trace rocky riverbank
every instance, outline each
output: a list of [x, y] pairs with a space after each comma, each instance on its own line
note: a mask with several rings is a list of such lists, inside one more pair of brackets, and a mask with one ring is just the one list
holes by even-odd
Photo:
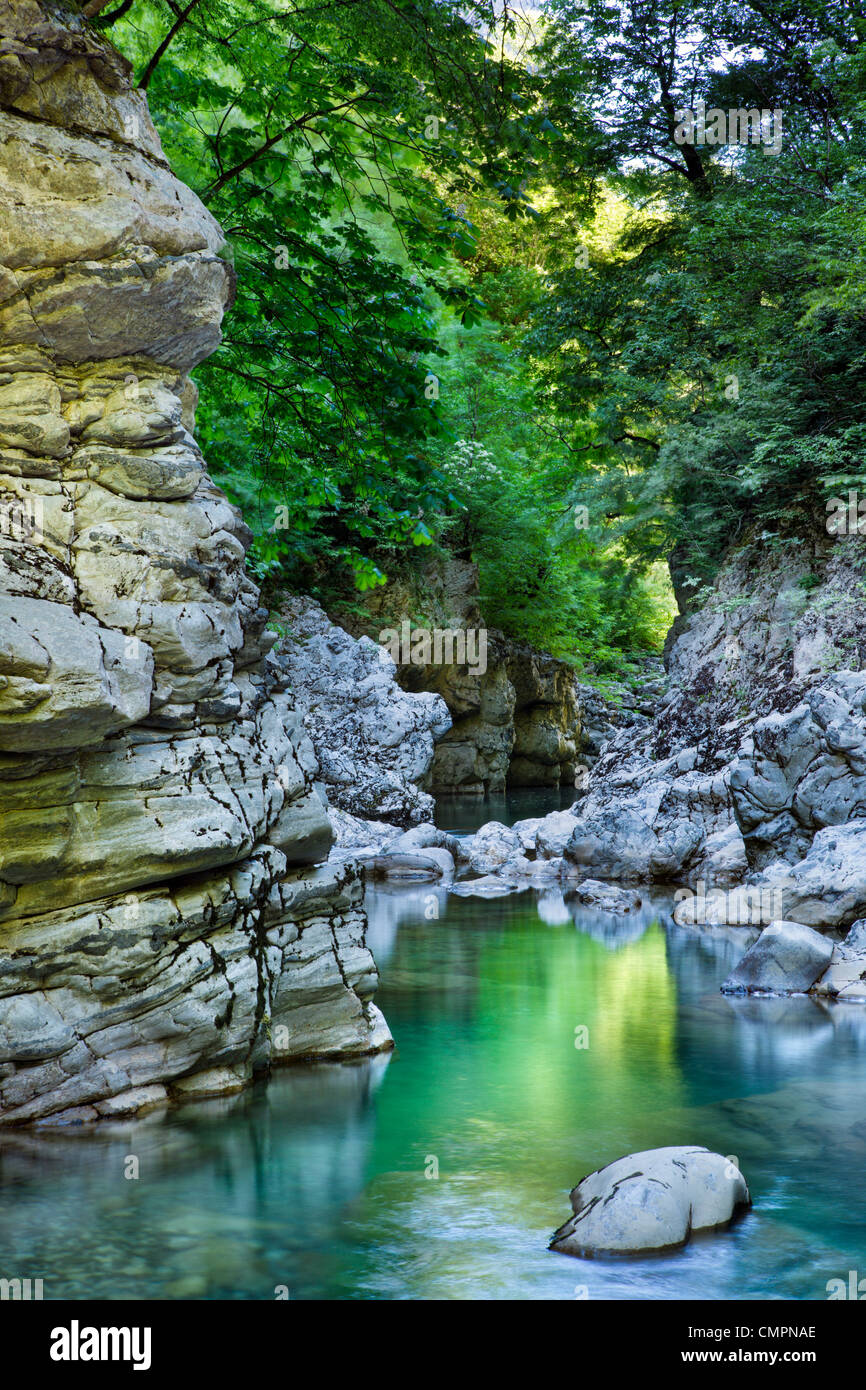
[[[594, 693], [595, 719], [602, 731], [592, 764], [571, 808], [510, 827], [491, 821], [456, 852], [431, 826], [418, 826], [411, 838], [379, 837], [372, 872], [424, 874], [454, 880], [453, 892], [485, 896], [550, 883], [605, 899], [611, 911], [625, 911], [636, 885], [668, 886], [676, 892], [676, 921], [774, 929], [756, 952], [776, 951], [777, 938], [799, 941], [805, 929], [828, 937], [806, 989], [849, 1000], [862, 998], [860, 922], [866, 912], [866, 687], [863, 586], [866, 547], [859, 536], [817, 543], [809, 560], [802, 544], [764, 548], [756, 541], [735, 551], [722, 567], [714, 590], [702, 607], [678, 620], [666, 651], [667, 687], [623, 726], [604, 721], [604, 702]], [[797, 950], [790, 950], [772, 977], [774, 993], [804, 989]]]

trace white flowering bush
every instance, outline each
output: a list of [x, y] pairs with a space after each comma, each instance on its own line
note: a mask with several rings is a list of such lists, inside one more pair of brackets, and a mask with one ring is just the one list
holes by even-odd
[[473, 489], [484, 483], [501, 482], [504, 478], [503, 470], [494, 462], [491, 452], [483, 444], [474, 440], [461, 439], [456, 441], [452, 449], [441, 461], [441, 468], [462, 489]]

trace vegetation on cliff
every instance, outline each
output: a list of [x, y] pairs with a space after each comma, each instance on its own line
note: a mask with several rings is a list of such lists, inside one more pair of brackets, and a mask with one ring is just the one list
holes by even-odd
[[[616, 670], [635, 649], [657, 649], [673, 611], [665, 563], [670, 557], [679, 597], [698, 602], [727, 545], [757, 528], [767, 540], [824, 529], [827, 501], [863, 486], [864, 284], [864, 19], [856, 5], [815, 0], [684, 0], [549, 0], [525, 13], [482, 0], [455, 7], [440, 0], [191, 0], [125, 0], [94, 18], [135, 64], [172, 164], [223, 223], [239, 289], [221, 350], [199, 370], [201, 431], [210, 465], [255, 530], [252, 564], [260, 581], [328, 596], [377, 586], [435, 547], [478, 562], [487, 621], [581, 664]], [[766, 112], [765, 120], [712, 145], [700, 127], [683, 140], [682, 111]]]

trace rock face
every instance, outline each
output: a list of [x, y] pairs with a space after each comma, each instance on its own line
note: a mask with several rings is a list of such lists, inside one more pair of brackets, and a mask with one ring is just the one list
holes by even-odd
[[489, 632], [486, 671], [477, 675], [463, 666], [401, 667], [401, 679], [408, 688], [433, 690], [443, 698], [451, 716], [452, 726], [437, 744], [430, 777], [430, 789], [437, 794], [481, 795], [502, 790], [507, 786], [572, 786], [579, 759], [580, 715], [573, 673], [565, 664], [526, 645], [510, 642], [499, 633]]
[[866, 815], [866, 630], [862, 593], [865, 538], [855, 535], [835, 542], [818, 539], [809, 548], [793, 540], [772, 549], [756, 540], [742, 546], [723, 563], [713, 592], [701, 609], [676, 621], [666, 648], [670, 684], [651, 720], [615, 731], [602, 746], [577, 809], [577, 826], [563, 854], [575, 875], [627, 881], [654, 881], [725, 886], [746, 882], [787, 888], [783, 916], [828, 930], [846, 926], [865, 911], [857, 825]]
[[[420, 567], [413, 576], [396, 581], [366, 596], [367, 616], [362, 630], [375, 640], [383, 630], [399, 631], [410, 614], [424, 613], [430, 628], [485, 634], [485, 661], [418, 664], [403, 657], [397, 672], [400, 683], [408, 692], [432, 692], [443, 699], [450, 716], [451, 727], [436, 736], [436, 751], [425, 787], [435, 794], [483, 795], [504, 790], [506, 786], [572, 786], [581, 757], [582, 736], [578, 688], [572, 671], [565, 663], [487, 627], [481, 611], [478, 572], [475, 564], [452, 557], [441, 557]], [[344, 625], [355, 634], [358, 630], [357, 619], [347, 614]], [[595, 731], [608, 727], [599, 708]], [[413, 619], [413, 629], [422, 625]]]
[[364, 938], [359, 884], [348, 869], [315, 869], [334, 838], [316, 786], [316, 758], [268, 652], [267, 615], [243, 569], [248, 530], [208, 477], [192, 432], [195, 393], [185, 374], [216, 346], [233, 282], [216, 222], [167, 167], [142, 94], [132, 88], [128, 65], [75, 14], [47, 0], [0, 5], [0, 757], [0, 1124], [124, 1114], [171, 1096], [234, 1089], [270, 1062], [301, 1055], [361, 1052], [388, 1045], [388, 1030], [371, 1001], [377, 975]]
[[339, 809], [360, 819], [376, 819], [402, 826], [413, 825], [432, 818], [433, 798], [421, 789], [429, 779], [435, 743], [450, 728], [451, 718], [443, 701], [432, 693], [409, 694], [396, 685], [396, 668], [388, 652], [364, 636], [357, 640], [330, 621], [320, 606], [308, 598], [292, 598], [280, 610], [280, 619], [289, 629], [276, 654], [290, 684], [294, 702], [315, 750], [329, 801]]
[[866, 537], [856, 534], [837, 538], [815, 530], [804, 536], [775, 537], [768, 545], [762, 536], [752, 536], [726, 556], [707, 601], [697, 610], [678, 618], [669, 636], [666, 657], [671, 687], [669, 699], [656, 721], [656, 755], [665, 757], [674, 745], [699, 744], [705, 753], [726, 745], [728, 726], [791, 710], [836, 671], [860, 671], [866, 664], [866, 615], [862, 587]]
[[574, 1216], [552, 1236], [551, 1249], [580, 1257], [660, 1251], [684, 1245], [693, 1233], [726, 1226], [737, 1212], [751, 1205], [748, 1187], [738, 1168], [724, 1157], [700, 1147], [669, 1147], [635, 1153], [616, 1161], [584, 1178], [570, 1193]]
[[643, 882], [686, 882], [702, 878], [717, 885], [736, 882], [748, 868], [742, 838], [733, 823], [728, 770], [701, 772], [694, 769], [694, 750], [687, 750], [663, 760], [654, 760], [644, 751], [631, 748], [629, 731], [616, 736], [592, 770], [588, 794], [574, 808], [578, 818], [563, 852], [574, 875]]
[[834, 947], [830, 964], [814, 986], [814, 992], [844, 1001], [866, 1002], [866, 917], [854, 923], [845, 939]]
[[763, 874], [754, 876], [755, 884], [776, 893], [777, 898], [784, 903], [785, 916], [822, 930], [840, 930], [849, 926], [866, 912], [866, 818], [838, 828], [829, 828], [819, 831], [805, 857], [792, 866], [782, 860], [770, 865]]
[[730, 782], [734, 810], [743, 831], [749, 862], [758, 869], [779, 858], [794, 863], [806, 856], [818, 831], [866, 816], [866, 671], [835, 673], [788, 713], [775, 713], [759, 721], [731, 770]]

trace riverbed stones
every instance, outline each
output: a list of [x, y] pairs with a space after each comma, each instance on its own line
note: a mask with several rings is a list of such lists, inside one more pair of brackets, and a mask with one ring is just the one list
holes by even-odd
[[669, 1250], [684, 1245], [694, 1233], [726, 1227], [737, 1213], [751, 1206], [747, 1183], [734, 1161], [701, 1147], [676, 1146], [645, 1151], [626, 1156], [585, 1177], [570, 1193], [574, 1215], [553, 1236], [550, 1249], [577, 1256], [622, 1255]]

